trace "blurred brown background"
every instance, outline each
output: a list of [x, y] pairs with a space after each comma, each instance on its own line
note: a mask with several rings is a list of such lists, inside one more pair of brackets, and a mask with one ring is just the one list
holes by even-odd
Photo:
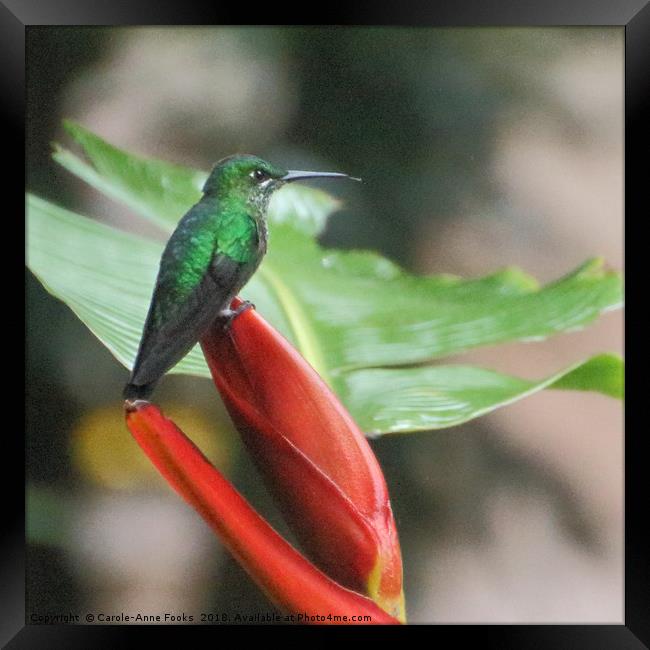
[[[544, 282], [560, 277], [590, 256], [602, 255], [614, 269], [623, 269], [623, 30], [619, 28], [440, 29], [372, 28], [28, 28], [28, 187], [37, 194], [120, 227], [156, 236], [152, 228], [59, 169], [50, 161], [50, 140], [67, 141], [59, 122], [68, 116], [127, 150], [204, 168], [233, 151], [252, 152], [293, 168], [342, 169], [364, 178], [364, 185], [335, 188], [347, 206], [330, 220], [324, 245], [376, 249], [415, 272], [478, 276], [514, 263]], [[463, 426], [436, 432], [387, 436], [372, 443], [386, 472], [403, 548], [408, 616], [414, 622], [621, 622], [623, 606], [623, 439], [621, 403], [597, 394], [547, 391]], [[127, 374], [69, 311], [28, 278], [28, 612], [180, 613], [273, 611], [242, 571], [224, 554], [202, 521], [157, 477], [129, 437], [122, 420], [120, 392]], [[281, 531], [287, 532], [243, 453], [209, 381], [171, 376], [161, 384], [158, 401]], [[622, 314], [606, 313], [593, 327], [538, 343], [499, 346], [463, 355], [464, 361], [530, 378], [539, 378], [600, 351], [622, 352]]]

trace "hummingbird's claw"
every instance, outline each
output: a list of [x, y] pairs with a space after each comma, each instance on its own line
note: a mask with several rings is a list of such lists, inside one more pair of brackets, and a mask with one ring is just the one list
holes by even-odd
[[235, 318], [245, 311], [251, 308], [255, 309], [255, 305], [251, 302], [245, 299], [234, 311], [229, 309], [222, 312], [222, 315], [226, 320], [224, 324], [224, 330], [227, 331], [229, 330]]

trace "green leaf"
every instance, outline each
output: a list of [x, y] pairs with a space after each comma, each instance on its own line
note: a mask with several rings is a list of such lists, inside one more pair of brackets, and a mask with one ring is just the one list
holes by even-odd
[[[180, 218], [201, 196], [201, 189], [207, 177], [204, 171], [187, 168], [161, 161], [142, 158], [120, 150], [74, 122], [64, 121], [65, 129], [83, 149], [91, 164], [83, 160], [70, 151], [55, 143], [53, 158], [68, 170], [111, 198], [123, 203], [167, 232], [171, 232]], [[269, 208], [269, 220], [271, 225], [289, 223], [307, 235], [315, 236], [323, 230], [327, 218], [341, 203], [324, 192], [300, 185], [290, 185], [273, 195]]]
[[303, 333], [309, 359], [322, 358], [316, 367], [331, 377], [356, 368], [420, 363], [463, 352], [476, 347], [510, 341], [541, 340], [558, 332], [578, 329], [593, 321], [601, 312], [615, 308], [621, 304], [621, 282], [617, 274], [604, 269], [601, 259], [591, 260], [569, 275], [540, 289], [532, 279], [512, 268], [481, 279], [469, 280], [448, 276], [419, 277], [409, 274], [373, 253], [323, 251], [315, 242], [287, 229], [272, 241], [268, 255], [257, 277], [257, 282], [266, 282], [268, 273], [281, 280], [284, 291], [298, 307], [292, 320]]
[[576, 366], [571, 372], [557, 376], [550, 387], [555, 388], [588, 391], [597, 391], [615, 398], [624, 399], [624, 372], [622, 359], [616, 355], [606, 354], [601, 354], [590, 359], [589, 363]]
[[[372, 252], [323, 250], [314, 239], [338, 203], [323, 192], [290, 185], [274, 195], [269, 254], [241, 295], [255, 303], [259, 312], [295, 344], [368, 430], [387, 432], [447, 426], [461, 422], [550, 384], [550, 380], [530, 382], [474, 368], [433, 366], [407, 367], [480, 346], [515, 340], [539, 340], [559, 332], [583, 327], [604, 311], [618, 307], [623, 299], [620, 276], [604, 268], [601, 260], [591, 260], [572, 273], [544, 287], [518, 269], [509, 268], [484, 278], [465, 280], [451, 276], [417, 277]], [[33, 197], [28, 198], [28, 264], [50, 292], [67, 303], [123, 364], [130, 366], [135, 356], [161, 252], [160, 244], [118, 231]], [[78, 126], [67, 124], [92, 164], [59, 147], [55, 158], [104, 193], [123, 202], [167, 230], [194, 201], [205, 174], [164, 163], [137, 158], [123, 152]], [[597, 359], [553, 379], [558, 387], [591, 390], [618, 396], [620, 361]], [[172, 371], [210, 376], [197, 347]], [[391, 401], [384, 396], [385, 386], [402, 386]], [[457, 388], [439, 392], [440, 385], [455, 378]], [[405, 401], [400, 409], [397, 396]]]
[[[302, 202], [295, 199], [294, 185], [278, 191], [271, 222], [271, 241], [268, 254], [259, 271], [244, 292], [276, 326], [296, 344], [327, 382], [342, 371], [361, 367], [425, 362], [480, 346], [515, 340], [539, 340], [557, 332], [579, 328], [594, 320], [598, 314], [621, 304], [621, 283], [618, 274], [604, 270], [602, 260], [592, 260], [565, 278], [538, 291], [537, 282], [517, 269], [507, 269], [487, 278], [468, 281], [448, 276], [421, 278], [406, 273], [384, 258], [369, 252], [324, 252], [310, 235], [320, 230], [337, 203], [323, 199], [323, 193], [302, 186]], [[197, 199], [187, 178], [198, 176], [174, 166], [130, 156], [78, 126], [67, 123], [67, 127], [95, 166], [102, 183], [108, 183], [125, 203], [163, 224], [162, 218], [141, 208], [157, 190], [174, 188], [173, 196], [179, 197], [184, 189], [189, 196], [183, 207], [176, 205], [176, 219]], [[105, 192], [105, 187], [92, 180], [97, 188]], [[315, 196], [311, 204], [305, 197]]]
[[36, 197], [28, 196], [27, 241], [27, 264], [49, 292], [65, 302], [122, 364], [130, 365], [134, 359], [133, 352], [137, 348], [162, 248], [161, 244], [143, 239], [77, 215]]
[[111, 145], [82, 127], [70, 121], [64, 121], [65, 128], [83, 148], [91, 163], [87, 163], [59, 145], [55, 145], [54, 159], [67, 169], [110, 197], [125, 204], [170, 233], [181, 215], [201, 197], [201, 188], [206, 177], [204, 172], [154, 160], [146, 160], [129, 154]]
[[[33, 196], [28, 196], [28, 265], [50, 292], [64, 301], [124, 365], [129, 366], [136, 352], [162, 246], [158, 243], [146, 240], [72, 213]], [[622, 396], [622, 362], [612, 355], [602, 355], [545, 380], [532, 382], [477, 368], [462, 366], [447, 366], [396, 368], [371, 368], [343, 373], [335, 381], [334, 387], [362, 428], [372, 433], [446, 427], [461, 423], [546, 387], [594, 390], [616, 397]], [[199, 349], [195, 348], [173, 371], [208, 377], [209, 373]], [[286, 309], [293, 328], [301, 335], [299, 324], [305, 315], [291, 311], [302, 306], [292, 304], [293, 295], [289, 292], [289, 301], [280, 293], [279, 301]], [[515, 294], [531, 288], [517, 273], [507, 272], [504, 277], [504, 286]], [[383, 270], [375, 265], [376, 260], [366, 257], [369, 264], [365, 271], [372, 277]], [[303, 332], [302, 346], [316, 345], [321, 355], [321, 343]], [[440, 290], [458, 283], [447, 278], [440, 278]], [[388, 262], [382, 272], [389, 275], [396, 270]], [[491, 276], [485, 283], [495, 283], [498, 276]], [[469, 294], [477, 287], [467, 286]]]
[[406, 372], [402, 369], [369, 369], [352, 372], [345, 377], [341, 389], [347, 405], [361, 428], [371, 435], [380, 433], [444, 428], [460, 424], [546, 388], [564, 388], [597, 391], [610, 396], [623, 398], [623, 361], [614, 355], [601, 354], [540, 381], [529, 381], [480, 368], [460, 365], [411, 368]]

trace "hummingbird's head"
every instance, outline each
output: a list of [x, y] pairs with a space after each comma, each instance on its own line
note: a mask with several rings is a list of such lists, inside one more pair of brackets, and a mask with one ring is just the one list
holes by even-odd
[[265, 204], [272, 192], [288, 182], [304, 179], [325, 177], [334, 178], [351, 178], [347, 174], [327, 172], [314, 172], [287, 170], [277, 167], [258, 157], [246, 154], [237, 154], [225, 158], [216, 163], [204, 185], [203, 190], [204, 194], [235, 200], [240, 199], [260, 206]]

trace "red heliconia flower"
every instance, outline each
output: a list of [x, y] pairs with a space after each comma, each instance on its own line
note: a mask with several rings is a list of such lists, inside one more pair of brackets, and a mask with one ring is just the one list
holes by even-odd
[[[302, 356], [254, 310], [250, 309], [236, 317], [228, 329], [216, 324], [202, 339], [201, 344], [215, 383], [245, 443], [303, 548], [318, 567], [342, 586], [367, 595], [387, 612], [401, 621], [405, 621], [401, 552], [384, 476], [365, 437], [334, 393]], [[237, 299], [231, 307], [236, 308], [241, 302]]]
[[272, 601], [280, 608], [294, 615], [295, 622], [395, 624], [399, 623], [370, 599], [341, 586], [318, 570], [270, 527], [173, 422], [165, 418], [154, 404], [142, 401], [128, 405], [125, 420], [134, 437], [164, 477], [179, 494], [203, 516], [237, 560]]

